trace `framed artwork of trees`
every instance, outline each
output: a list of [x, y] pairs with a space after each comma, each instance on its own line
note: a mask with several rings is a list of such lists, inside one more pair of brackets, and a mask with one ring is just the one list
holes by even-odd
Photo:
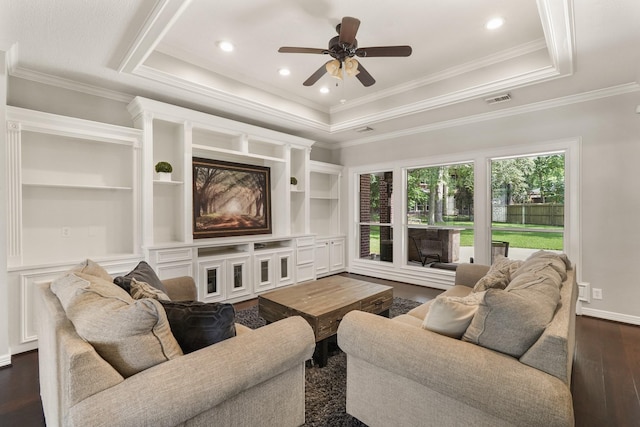
[[272, 234], [271, 211], [270, 176], [270, 168], [266, 167], [233, 163], [201, 158], [193, 158], [193, 232], [194, 238], [204, 238], [259, 234]]

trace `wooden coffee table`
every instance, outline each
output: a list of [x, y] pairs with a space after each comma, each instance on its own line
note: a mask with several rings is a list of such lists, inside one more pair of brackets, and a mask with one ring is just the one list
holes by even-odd
[[389, 316], [389, 312], [393, 299], [393, 291], [392, 287], [345, 277], [337, 275], [263, 294], [258, 297], [259, 315], [270, 323], [292, 316], [301, 316], [306, 319], [313, 329], [316, 342], [316, 351], [313, 358], [320, 367], [326, 366], [328, 355], [328, 340], [336, 335], [339, 323], [345, 314], [353, 310], [359, 310]]

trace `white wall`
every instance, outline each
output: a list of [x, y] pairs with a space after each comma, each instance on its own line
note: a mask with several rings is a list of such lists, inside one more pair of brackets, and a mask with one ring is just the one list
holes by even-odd
[[[7, 275], [6, 228], [7, 221], [6, 214], [6, 210], [3, 203], [3, 209], [0, 209], [0, 366], [8, 365], [11, 361], [9, 344], [8, 289]], [[0, 165], [6, 165], [6, 124], [7, 74], [7, 69], [6, 52], [0, 49]], [[0, 169], [2, 172], [0, 179], [0, 200], [6, 200], [7, 196], [6, 191], [7, 186], [5, 173], [6, 169], [4, 166]]]
[[579, 137], [582, 141], [581, 217], [582, 225], [582, 280], [603, 291], [603, 299], [583, 304], [583, 314], [640, 324], [640, 276], [635, 263], [640, 260], [640, 225], [636, 222], [640, 208], [640, 191], [636, 172], [640, 169], [640, 114], [634, 113], [640, 101], [640, 93], [632, 93], [491, 120], [446, 128], [400, 138], [344, 148], [340, 151], [338, 162], [347, 167], [465, 152], [518, 144], [528, 146], [561, 139]]

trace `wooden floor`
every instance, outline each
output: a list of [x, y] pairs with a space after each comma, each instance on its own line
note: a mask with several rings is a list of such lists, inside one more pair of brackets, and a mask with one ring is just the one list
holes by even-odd
[[[640, 327], [582, 316], [578, 316], [576, 324], [576, 350], [573, 370], [572, 385], [576, 426], [640, 426], [640, 401], [638, 392], [640, 388]], [[0, 427], [18, 426], [22, 427], [43, 426], [44, 422], [39, 394], [37, 351], [12, 356], [12, 367], [0, 368]], [[345, 276], [364, 279], [394, 287], [394, 296], [425, 302], [437, 296], [441, 291], [422, 287], [344, 273]], [[238, 310], [256, 304], [256, 299], [235, 305]]]

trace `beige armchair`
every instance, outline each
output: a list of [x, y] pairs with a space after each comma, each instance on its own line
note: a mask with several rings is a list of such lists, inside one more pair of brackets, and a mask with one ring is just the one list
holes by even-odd
[[[311, 357], [315, 344], [312, 328], [301, 317], [292, 317], [255, 330], [237, 325], [237, 336], [186, 355], [159, 364], [126, 378], [121, 375], [95, 351], [93, 347], [79, 336], [49, 284], [43, 284], [38, 289], [39, 319], [39, 355], [41, 395], [47, 426], [171, 426], [178, 425], [201, 426], [221, 425], [228, 426], [298, 426], [305, 422], [304, 380], [305, 361]], [[195, 299], [196, 289], [191, 277], [164, 281], [169, 296], [175, 299]]]

